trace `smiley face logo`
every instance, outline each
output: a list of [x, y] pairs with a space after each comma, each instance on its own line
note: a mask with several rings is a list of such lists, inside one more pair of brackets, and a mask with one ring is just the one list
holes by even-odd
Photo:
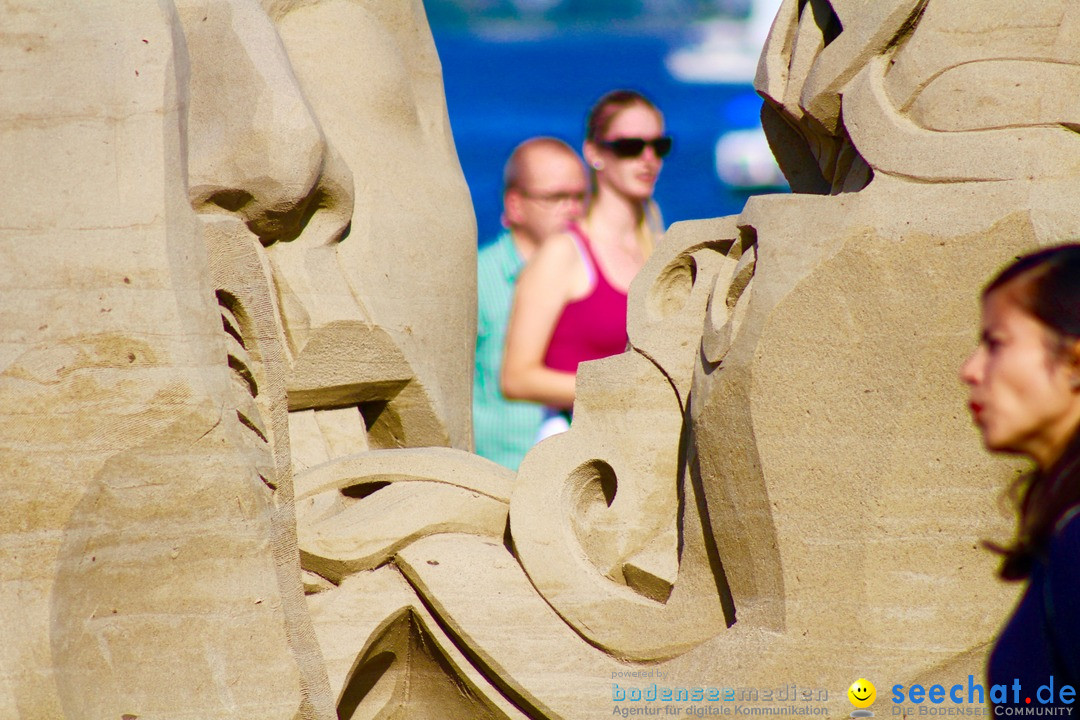
[[873, 704], [876, 698], [876, 690], [873, 684], [868, 681], [864, 678], [860, 678], [848, 688], [848, 697], [853, 706], [857, 708], [866, 708]]

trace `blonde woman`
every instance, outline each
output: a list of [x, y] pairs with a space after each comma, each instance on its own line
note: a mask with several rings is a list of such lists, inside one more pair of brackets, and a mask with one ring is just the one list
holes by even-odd
[[626, 306], [629, 285], [650, 254], [662, 228], [652, 195], [665, 158], [673, 141], [664, 134], [663, 114], [647, 99], [634, 91], [616, 90], [602, 97], [594, 106], [587, 119], [584, 156], [592, 174], [593, 195], [585, 218], [542, 245], [519, 277], [509, 326], [502, 375], [503, 392], [507, 397], [544, 403], [550, 409], [541, 438], [566, 428], [575, 397], [575, 377], [578, 363], [620, 353], [627, 347]]

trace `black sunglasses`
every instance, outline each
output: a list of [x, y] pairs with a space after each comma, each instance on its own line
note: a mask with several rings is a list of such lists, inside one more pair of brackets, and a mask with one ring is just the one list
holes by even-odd
[[640, 138], [622, 138], [606, 141], [597, 141], [599, 145], [609, 150], [616, 156], [620, 158], [630, 158], [637, 157], [643, 153], [646, 146], [651, 145], [657, 157], [662, 158], [669, 154], [672, 148], [672, 139], [669, 135], [647, 140]]

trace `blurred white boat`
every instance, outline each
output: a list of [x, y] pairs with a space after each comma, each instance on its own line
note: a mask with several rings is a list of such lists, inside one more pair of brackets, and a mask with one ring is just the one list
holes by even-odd
[[[700, 25], [698, 38], [689, 44], [674, 50], [666, 57], [665, 63], [669, 73], [680, 82], [702, 84], [739, 84], [752, 85], [763, 46], [780, 5], [780, 0], [753, 0], [748, 16], [741, 20], [714, 20]], [[727, 186], [744, 191], [755, 191], [785, 188], [787, 183], [771, 151], [760, 125], [748, 118], [742, 118], [746, 124], [723, 133], [715, 143], [715, 167], [718, 178]], [[727, 118], [729, 128], [740, 119]]]
[[720, 19], [701, 23], [698, 27], [699, 36], [693, 43], [670, 52], [665, 62], [669, 73], [679, 81], [689, 83], [752, 83], [756, 72], [759, 57], [765, 40], [780, 5], [780, 0], [753, 0], [748, 16], [742, 20]]
[[563, 0], [512, 0], [513, 5], [519, 14], [526, 17], [531, 14], [540, 15], [557, 7], [563, 3]]
[[764, 132], [759, 127], [741, 130], [734, 130], [721, 135], [715, 146], [715, 165], [717, 174], [721, 181], [730, 186], [742, 190], [758, 190], [787, 187], [787, 182], [781, 171], [767, 142]]

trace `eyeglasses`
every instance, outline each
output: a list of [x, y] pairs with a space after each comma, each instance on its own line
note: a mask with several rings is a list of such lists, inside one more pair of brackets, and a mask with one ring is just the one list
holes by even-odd
[[605, 141], [598, 141], [597, 144], [611, 151], [618, 158], [632, 158], [640, 156], [644, 152], [645, 146], [652, 146], [657, 158], [663, 158], [671, 152], [673, 142], [671, 136], [663, 136], [648, 140], [641, 138], [621, 138]]
[[579, 203], [584, 204], [587, 196], [585, 192], [563, 192], [541, 193], [533, 193], [517, 187], [517, 192], [524, 197], [530, 199], [535, 200], [543, 204], [549, 204], [553, 205], [571, 203]]

